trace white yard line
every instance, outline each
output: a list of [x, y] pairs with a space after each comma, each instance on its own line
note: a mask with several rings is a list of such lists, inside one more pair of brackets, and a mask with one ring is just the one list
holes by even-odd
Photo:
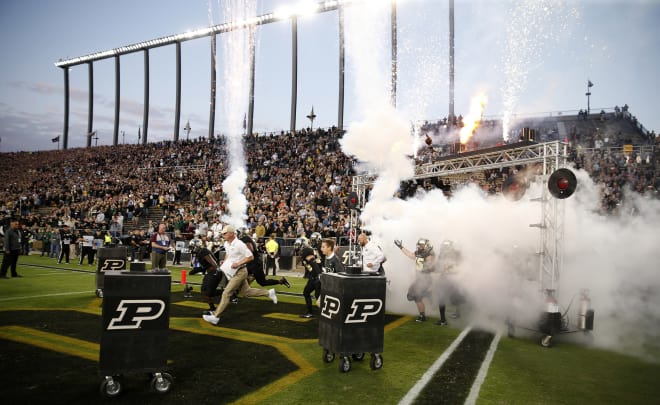
[[481, 366], [469, 393], [468, 397], [465, 402], [465, 405], [475, 405], [482, 385], [487, 375], [490, 365], [492, 361], [499, 342], [501, 336], [498, 332], [494, 337], [492, 341], [488, 351]]
[[38, 295], [27, 296], [17, 297], [4, 298], [0, 298], [0, 302], [3, 302], [17, 300], [31, 299], [48, 297], [59, 296], [71, 295], [86, 294], [93, 294], [93, 290], [85, 290], [87, 291], [70, 292], [58, 293]]
[[409, 391], [402, 399], [399, 403], [399, 405], [407, 405], [412, 404], [419, 394], [428, 383], [436, 372], [441, 368], [444, 363], [460, 344], [467, 334], [471, 331], [472, 327], [466, 327], [445, 351], [441, 355], [425, 373], [422, 377]]

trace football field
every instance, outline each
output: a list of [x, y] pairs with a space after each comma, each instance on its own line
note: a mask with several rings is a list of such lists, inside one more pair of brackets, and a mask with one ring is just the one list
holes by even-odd
[[107, 399], [100, 392], [99, 352], [102, 333], [101, 311], [102, 299], [95, 296], [96, 276], [92, 266], [74, 264], [57, 265], [53, 259], [36, 256], [20, 256], [18, 271], [22, 278], [0, 280], [0, 389], [5, 404], [86, 404], [110, 402], [123, 404], [246, 403], [283, 404], [396, 404], [400, 403], [459, 404], [657, 404], [660, 397], [660, 365], [638, 358], [588, 347], [584, 344], [558, 339], [552, 348], [541, 347], [536, 336], [510, 338], [455, 321], [448, 328], [435, 325], [435, 319], [417, 324], [412, 316], [390, 313], [386, 314], [382, 369], [372, 370], [371, 353], [362, 360], [353, 360], [350, 372], [340, 373], [338, 359], [326, 363], [319, 342], [319, 318], [298, 318], [305, 310], [301, 292], [306, 281], [295, 272], [290, 275], [291, 289], [277, 285], [279, 301], [276, 306], [267, 298], [241, 298], [238, 303], [230, 305], [217, 326], [206, 323], [200, 316], [205, 307], [199, 296], [200, 276], [188, 277], [194, 288], [193, 298], [186, 298], [179, 282], [180, 268], [172, 268], [166, 372], [172, 375], [173, 383], [168, 394], [159, 394], [150, 389], [151, 376], [140, 370], [118, 376], [123, 391], [117, 398]]

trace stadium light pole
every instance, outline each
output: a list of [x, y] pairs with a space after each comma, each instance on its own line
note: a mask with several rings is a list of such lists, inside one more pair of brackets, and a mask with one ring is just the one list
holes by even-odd
[[290, 131], [292, 134], [295, 132], [296, 120], [297, 98], [297, 74], [298, 62], [297, 47], [298, 43], [297, 38], [297, 17], [295, 16], [291, 18], [292, 42], [292, 52], [291, 70], [292, 74], [291, 81], [291, 100]]
[[[93, 101], [94, 97], [94, 91], [93, 68], [93, 62], [91, 61], [87, 63], [88, 67], [88, 120], [87, 133], [91, 133], [93, 129], [93, 109], [94, 103]], [[86, 146], [89, 147], [91, 146], [91, 140], [89, 137], [87, 140]]]
[[591, 93], [590, 88], [593, 87], [593, 83], [588, 78], [587, 91], [585, 94], [587, 97], [587, 118], [590, 114], [590, 99]]
[[[144, 95], [143, 120], [142, 143], [146, 145], [147, 139], [148, 130], [149, 114], [149, 97], [150, 93], [149, 76], [150, 71], [149, 56], [149, 49], [144, 49], [143, 60], [144, 78], [143, 97]], [[140, 142], [140, 129], [138, 129], [138, 145]]]
[[113, 139], [113, 144], [115, 147], [118, 143], [118, 137], [120, 113], [120, 57], [118, 54], [115, 58], [115, 112], [114, 116]]
[[216, 63], [217, 43], [217, 34], [214, 33], [211, 37], [210, 47], [211, 55], [210, 95], [209, 114], [209, 118], [208, 139], [213, 139], [214, 135], [215, 127], [216, 99], [217, 83]]

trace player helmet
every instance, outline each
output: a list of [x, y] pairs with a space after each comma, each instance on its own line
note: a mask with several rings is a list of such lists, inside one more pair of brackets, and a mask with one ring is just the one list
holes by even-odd
[[294, 251], [296, 255], [300, 254], [301, 253], [303, 248], [308, 245], [307, 241], [305, 238], [299, 237], [301, 238], [297, 238], [294, 243]]
[[424, 257], [428, 256], [432, 252], [433, 248], [429, 240], [424, 238], [421, 238], [417, 240], [415, 255], [419, 257]]
[[312, 248], [316, 249], [320, 249], [322, 241], [322, 236], [319, 232], [315, 232], [311, 234], [310, 239], [310, 244]]
[[190, 241], [188, 246], [191, 252], [194, 254], [198, 253], [202, 248], [202, 241], [199, 239], [195, 238]]

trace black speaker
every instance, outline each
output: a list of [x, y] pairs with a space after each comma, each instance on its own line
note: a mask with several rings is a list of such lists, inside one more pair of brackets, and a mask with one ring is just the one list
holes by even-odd
[[346, 204], [349, 209], [353, 209], [357, 208], [359, 201], [359, 200], [358, 196], [356, 192], [350, 192], [347, 197]]
[[576, 189], [577, 185], [577, 180], [575, 174], [570, 170], [565, 168], [561, 168], [552, 173], [548, 181], [548, 188], [550, 192], [555, 198], [562, 199], [570, 197]]

